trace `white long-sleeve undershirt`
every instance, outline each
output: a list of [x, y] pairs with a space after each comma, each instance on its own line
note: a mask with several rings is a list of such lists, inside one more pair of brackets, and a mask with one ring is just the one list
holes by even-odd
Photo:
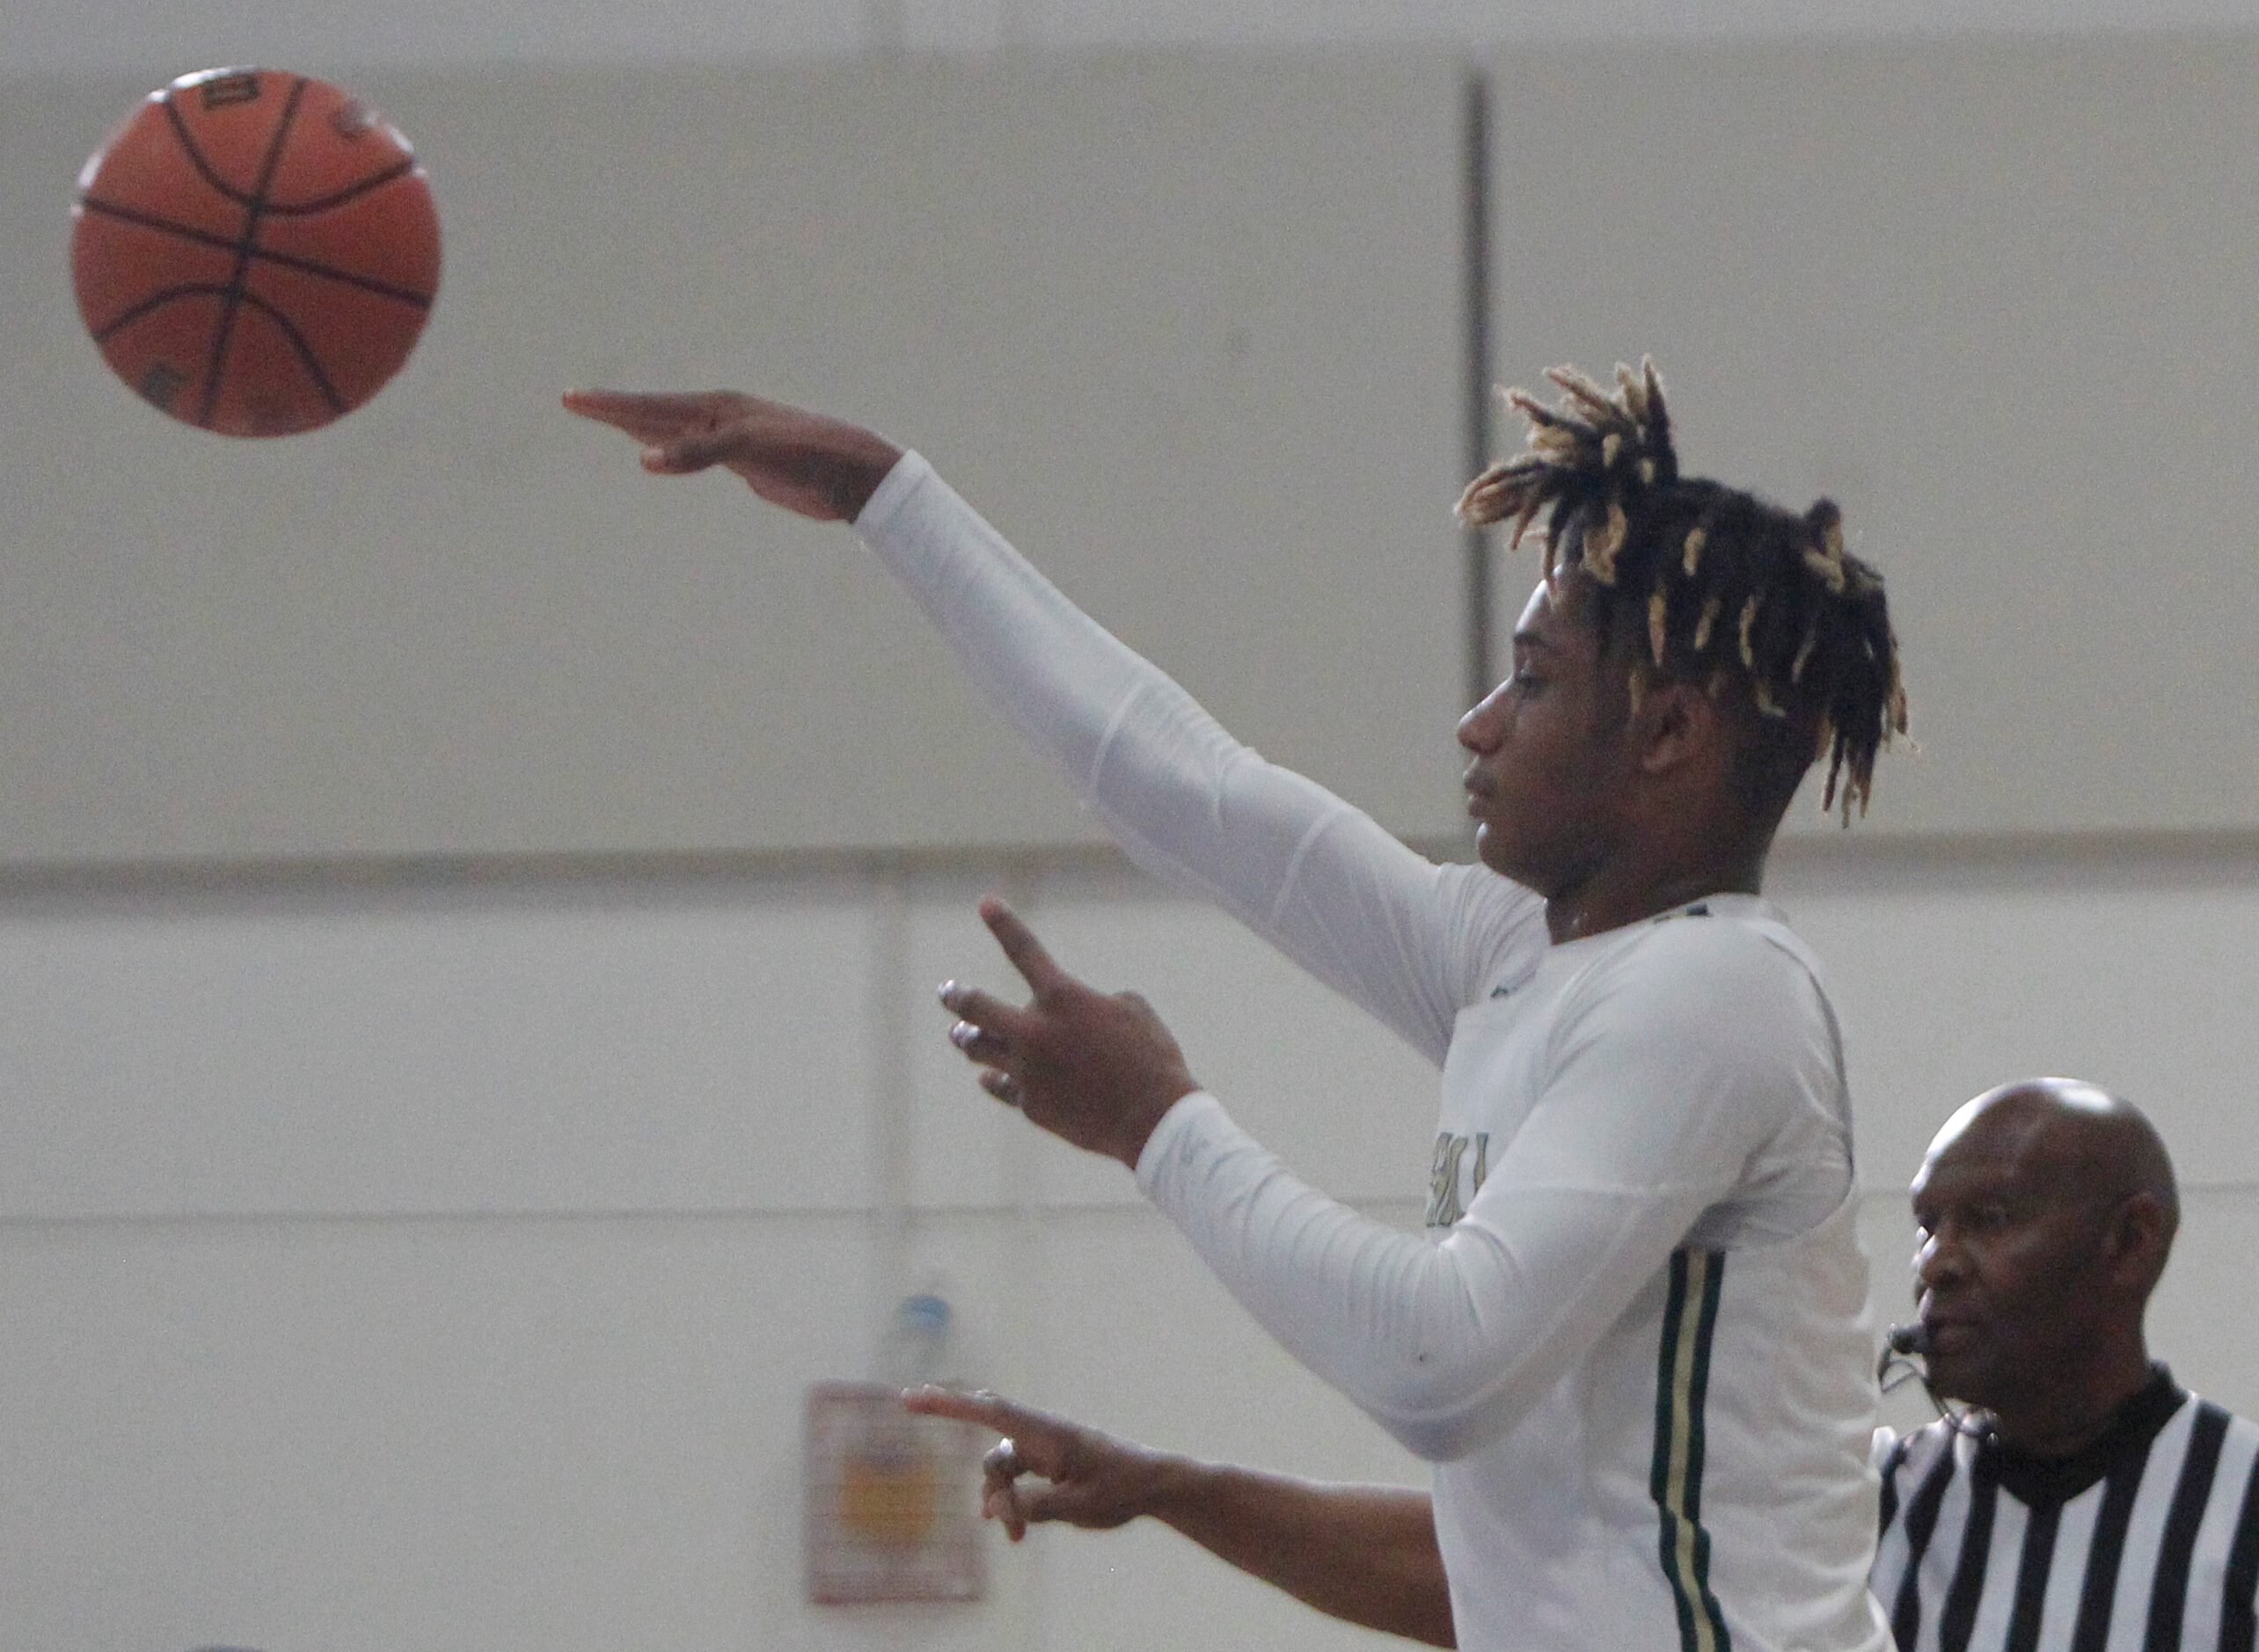
[[891, 471], [855, 522], [859, 533], [926, 614], [980, 691], [1064, 775], [1133, 861], [1173, 888], [1219, 905], [1441, 1064], [1457, 1009], [1478, 992], [1502, 955], [1542, 947], [1542, 907], [1534, 896], [1480, 867], [1436, 865], [1409, 849], [1368, 816], [1305, 777], [1269, 763], [1229, 734], [1175, 682], [1086, 616], [958, 495], [914, 452]]
[[1486, 1085], [1521, 1094], [1523, 1107], [1460, 1221], [1434, 1244], [1366, 1218], [1298, 1181], [1203, 1093], [1179, 1101], [1145, 1147], [1137, 1181], [1238, 1299], [1298, 1358], [1423, 1457], [1451, 1459], [1495, 1438], [1604, 1333], [1707, 1214], [1727, 1209], [1734, 1233], [1785, 1238], [1832, 1210], [1849, 1170], [1773, 1189], [1761, 1173], [1781, 1137], [1840, 1130], [1831, 1024], [1804, 964], [1755, 917], [1685, 918], [1549, 947], [1537, 897], [1480, 867], [1436, 866], [1315, 783], [1270, 764], [1228, 735], [1180, 687], [1079, 611], [913, 454], [905, 456], [858, 518], [857, 530], [925, 611], [981, 690], [1064, 773], [1133, 859], [1169, 883], [1218, 903], [1439, 1062], [1495, 1005], [1484, 997], [1502, 983], [1524, 996], [1535, 1030], [1500, 1046], [1500, 1071], [1458, 1078], [1489, 1106]]
[[[1138, 1182], [1254, 1317], [1308, 1367], [1345, 1393], [1415, 1453], [1439, 1462], [1467, 1455], [1510, 1428], [1613, 1325], [1678, 1247], [1692, 1239], [1746, 1244], [1795, 1237], [1839, 1204], [1850, 1172], [1825, 1103], [1837, 1071], [1831, 1029], [1802, 965], [1756, 927], [1716, 917], [1673, 920], [1560, 947], [1521, 992], [1534, 997], [1521, 1011], [1542, 1024], [1510, 1032], [1494, 1064], [1477, 1057], [1472, 1076], [1538, 1092], [1459, 1219], [1435, 1243], [1377, 1224], [1301, 1183], [1203, 1093], [1178, 1103], [1150, 1139], [1137, 1166]], [[1541, 1049], [1512, 1049], [1516, 1033]]]

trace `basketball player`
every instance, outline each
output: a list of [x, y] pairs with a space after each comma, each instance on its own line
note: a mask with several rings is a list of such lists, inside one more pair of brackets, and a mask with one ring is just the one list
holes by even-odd
[[1865, 1590], [1875, 1516], [1866, 1268], [1855, 1239], [1848, 1101], [1834, 1016], [1810, 955], [1757, 892], [1773, 831], [1808, 767], [1828, 756], [1827, 801], [1864, 805], [1876, 752], [1904, 719], [1882, 580], [1846, 550], [1831, 502], [1796, 515], [1679, 471], [1662, 388], [1650, 368], [1607, 390], [1563, 369], [1558, 407], [1513, 394], [1532, 425], [1529, 450], [1475, 479], [1460, 502], [1466, 521], [1545, 526], [1545, 571], [1515, 630], [1513, 675], [1460, 722], [1480, 866], [1429, 864], [1347, 804], [1232, 741], [1179, 687], [1074, 609], [919, 459], [859, 428], [745, 396], [573, 393], [567, 406], [630, 432], [662, 474], [727, 465], [764, 496], [819, 519], [848, 519], [928, 614], [991, 699], [1057, 764], [1141, 866], [1228, 909], [1444, 1066], [1444, 1102], [1426, 1243], [1368, 1221], [1300, 1183], [1234, 1125], [1143, 1001], [1084, 988], [998, 903], [983, 913], [1034, 994], [1025, 1007], [951, 985], [954, 1036], [994, 1093], [1073, 1143], [1120, 1159], [1242, 1303], [1298, 1356], [1435, 1466], [1433, 1523], [1460, 1646], [1881, 1648], [1888, 1634]]

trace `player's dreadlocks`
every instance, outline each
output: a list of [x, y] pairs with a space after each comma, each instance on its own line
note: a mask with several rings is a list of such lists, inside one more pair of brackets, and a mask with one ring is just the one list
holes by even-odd
[[1554, 369], [1546, 375], [1565, 394], [1551, 409], [1521, 389], [1506, 394], [1531, 425], [1525, 451], [1489, 467], [1466, 487], [1457, 508], [1469, 527], [1510, 521], [1517, 547], [1541, 514], [1547, 583], [1566, 568], [1586, 574], [1604, 646], [1631, 642], [1633, 705], [1651, 681], [1704, 683], [1714, 692], [1737, 683], [1754, 711], [1756, 780], [1783, 799], [1823, 749], [1831, 758], [1822, 809], [1866, 810], [1876, 753], [1907, 727], [1906, 707], [1881, 574], [1846, 550], [1839, 507], [1824, 498], [1800, 516], [1712, 480], [1680, 477], [1662, 385], [1650, 360], [1637, 372], [1619, 364], [1613, 396], [1573, 368]]

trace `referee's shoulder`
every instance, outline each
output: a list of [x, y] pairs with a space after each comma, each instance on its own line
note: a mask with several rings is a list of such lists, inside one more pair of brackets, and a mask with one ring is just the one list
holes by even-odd
[[2245, 1451], [2259, 1455], [2259, 1421], [2243, 1415], [2193, 1389], [2184, 1389], [2186, 1402], [2192, 1409], [2206, 1409], [2218, 1413], [2225, 1421], [2222, 1432], [2224, 1442]]
[[2233, 1409], [2223, 1402], [2198, 1390], [2182, 1385], [2182, 1390], [2189, 1400], [2201, 1406], [2208, 1406], [2225, 1414], [2228, 1419], [2228, 1425], [2232, 1430], [2243, 1431], [2259, 1430], [2259, 1420], [2247, 1417]]

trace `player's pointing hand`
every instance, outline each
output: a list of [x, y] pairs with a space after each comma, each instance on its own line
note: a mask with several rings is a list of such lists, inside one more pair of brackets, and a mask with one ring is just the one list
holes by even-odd
[[902, 450], [867, 429], [801, 408], [736, 392], [651, 393], [574, 389], [564, 393], [563, 405], [575, 413], [618, 428], [642, 443], [644, 468], [658, 474], [688, 474], [720, 464], [740, 475], [762, 498], [817, 521], [852, 521], [900, 457]]
[[998, 899], [983, 900], [979, 912], [1034, 996], [1026, 1006], [1011, 1005], [991, 994], [949, 982], [941, 988], [941, 1004], [958, 1018], [950, 1033], [954, 1043], [983, 1069], [980, 1082], [991, 1094], [1024, 1112], [1033, 1122], [1078, 1146], [1110, 1156], [1134, 1168], [1151, 1130], [1177, 1100], [1198, 1088], [1173, 1036], [1143, 998], [1133, 992], [1102, 994], [1074, 977], [1053, 961], [1031, 931]]
[[[905, 1394], [904, 1404], [913, 1413], [954, 1418], [985, 1426], [1005, 1436], [983, 1458], [983, 1515], [1001, 1521], [1012, 1540], [1019, 1541], [1030, 1524], [1057, 1521], [1088, 1529], [1111, 1529], [1152, 1509], [1164, 1459], [1152, 1451], [985, 1392], [968, 1393], [929, 1385]], [[1027, 1475], [1041, 1483], [1022, 1484]]]

